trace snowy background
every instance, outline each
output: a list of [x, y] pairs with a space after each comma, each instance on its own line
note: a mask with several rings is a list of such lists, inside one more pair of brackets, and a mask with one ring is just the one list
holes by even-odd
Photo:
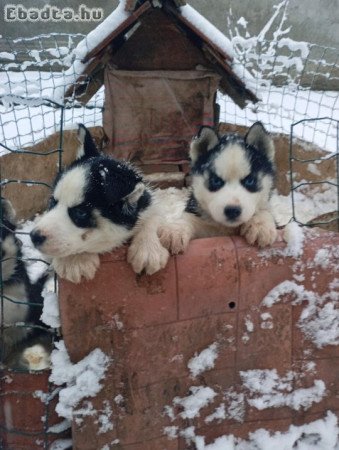
[[[337, 151], [337, 120], [339, 116], [339, 98], [338, 91], [319, 90], [323, 86], [339, 86], [338, 71], [338, 53], [336, 49], [322, 47], [304, 42], [297, 42], [288, 37], [290, 31], [287, 14], [288, 1], [284, 0], [272, 8], [272, 16], [257, 35], [250, 35], [247, 29], [247, 19], [233, 17], [231, 10], [228, 19], [228, 38], [226, 38], [199, 15], [188, 5], [182, 8], [183, 15], [191, 20], [204, 32], [213, 38], [216, 44], [236, 59], [232, 67], [261, 100], [258, 104], [248, 106], [242, 111], [229, 97], [219, 95], [218, 100], [221, 108], [220, 121], [247, 126], [260, 119], [270, 131], [289, 134], [291, 125], [301, 120], [328, 117], [327, 121], [304, 123], [295, 129], [295, 135], [332, 152]], [[60, 46], [53, 35], [27, 39], [18, 39], [3, 45], [4, 51], [0, 52], [0, 96], [2, 104], [0, 108], [0, 140], [11, 149], [20, 148], [34, 143], [60, 128], [60, 111], [54, 107], [41, 104], [62, 103], [63, 95], [68, 86], [75, 82], [87, 65], [80, 62], [85, 54], [107, 35], [111, 29], [127, 18], [122, 8], [123, 2], [111, 15], [87, 36], [71, 35]], [[100, 89], [85, 108], [79, 105], [65, 110], [65, 124], [69, 126], [80, 120], [87, 125], [102, 125], [103, 89]], [[23, 105], [13, 107], [13, 101]]]
[[[249, 125], [260, 119], [270, 132], [290, 134], [292, 125], [307, 119], [324, 118], [320, 121], [302, 122], [294, 128], [294, 135], [333, 154], [338, 151], [339, 91], [319, 90], [326, 80], [335, 85], [338, 63], [336, 50], [290, 39], [286, 8], [287, 2], [283, 1], [273, 7], [271, 18], [257, 35], [249, 35], [246, 17], [236, 18], [229, 14], [229, 40], [222, 42], [236, 59], [235, 69], [262, 100], [241, 110], [227, 97], [218, 95], [221, 110], [220, 121], [240, 125]], [[74, 81], [84, 68], [80, 60], [88, 48], [92, 48], [108, 27], [107, 22], [105, 27], [84, 41], [81, 35], [68, 36], [61, 47], [49, 37], [32, 38], [36, 45], [25, 51], [25, 40], [18, 40], [0, 53], [2, 64], [0, 68], [0, 144], [0, 152], [21, 148], [35, 143], [61, 127], [61, 109], [55, 104], [60, 104], [65, 87]], [[212, 403], [216, 395], [211, 387], [197, 385], [193, 383], [186, 397], [175, 397], [166, 412], [174, 424], [163, 431], [170, 438], [183, 437], [198, 450], [309, 450], [339, 450], [337, 416], [329, 411], [324, 418], [301, 426], [291, 426], [287, 432], [270, 433], [262, 428], [251, 434], [247, 440], [236, 439], [233, 435], [219, 437], [213, 444], [206, 444], [203, 436], [197, 435], [193, 427], [182, 429], [175, 423], [179, 419], [197, 418], [202, 408]], [[326, 396], [326, 387], [322, 379], [316, 379], [308, 389], [293, 389], [296, 373], [277, 374], [276, 370], [253, 370], [240, 373], [244, 389], [240, 392], [230, 389], [212, 414], [205, 419], [206, 423], [228, 419], [242, 421], [247, 404], [259, 409], [286, 406], [295, 410], [306, 409]], [[338, 290], [339, 284], [337, 279], [322, 297], [303, 289], [302, 280], [297, 273], [297, 259], [302, 251], [304, 235], [294, 223], [285, 232], [288, 243], [286, 254], [296, 257], [296, 277], [279, 285], [262, 300], [266, 309], [261, 318], [261, 326], [269, 328], [274, 326], [269, 309], [284, 293], [294, 294], [296, 304], [304, 304], [304, 309], [298, 326], [318, 348], [339, 344]], [[109, 361], [107, 357], [98, 349], [74, 366], [70, 361], [65, 347], [61, 341], [52, 355], [53, 368], [51, 379], [56, 385], [67, 385], [60, 390], [57, 411], [64, 420], [60, 423], [59, 430], [67, 428], [76, 412], [77, 417], [91, 415], [97, 420], [103, 433], [113, 426], [110, 420], [112, 413], [108, 406], [101, 411], [94, 411], [90, 401], [78, 408], [83, 398], [95, 396], [100, 390]], [[296, 196], [300, 220], [306, 222], [314, 217], [337, 209], [337, 189], [334, 185], [311, 196], [301, 193]], [[103, 90], [101, 89], [85, 107], [78, 105], [64, 110], [64, 125], [69, 126], [81, 121], [87, 126], [102, 125]], [[214, 367], [219, 351], [218, 343], [214, 343], [194, 355], [187, 364], [193, 380], [203, 372]], [[291, 219], [291, 198], [276, 195], [272, 200], [278, 223], [285, 224]], [[49, 291], [46, 295], [44, 319], [50, 326], [58, 327], [56, 299]], [[314, 265], [325, 269], [329, 253], [337, 250], [328, 248], [319, 250]], [[119, 23], [125, 18], [121, 9], [110, 18], [109, 26]], [[248, 316], [243, 340], [250, 339], [254, 324]], [[53, 450], [62, 450], [71, 443], [67, 440], [60, 440], [53, 445]], [[24, 252], [27, 257], [38, 257], [31, 249], [25, 239]], [[27, 61], [21, 62], [16, 48], [23, 48], [22, 53], [27, 53]], [[30, 270], [33, 277], [42, 269], [30, 264]], [[305, 371], [311, 372], [314, 368], [311, 361]], [[188, 10], [184, 13], [191, 17], [193, 13]], [[33, 225], [27, 223], [26, 230]]]

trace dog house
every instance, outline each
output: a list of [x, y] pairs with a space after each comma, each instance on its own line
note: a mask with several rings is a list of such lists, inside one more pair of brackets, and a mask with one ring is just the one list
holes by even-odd
[[218, 123], [216, 95], [218, 89], [232, 98], [236, 104], [244, 107], [247, 101], [257, 102], [256, 97], [237, 74], [233, 62], [231, 45], [225, 36], [184, 1], [164, 0], [160, 1], [123, 1], [115, 12], [83, 40], [83, 47], [89, 50], [82, 55], [82, 70], [75, 83], [69, 86], [66, 93], [66, 98], [72, 97], [85, 104], [101, 86], [105, 86], [105, 96], [103, 118], [103, 126], [108, 139], [107, 151], [119, 158], [128, 159], [139, 165], [147, 165], [149, 172], [154, 164], [179, 165], [187, 162], [188, 143], [201, 125], [214, 125]]

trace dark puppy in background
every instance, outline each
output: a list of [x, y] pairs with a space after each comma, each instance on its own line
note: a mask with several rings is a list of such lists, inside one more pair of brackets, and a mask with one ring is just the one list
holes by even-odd
[[[24, 261], [22, 260], [21, 243], [15, 235], [17, 224], [16, 225], [15, 213], [9, 201], [1, 198], [1, 218], [0, 229], [1, 247], [0, 251], [2, 283], [1, 288], [2, 300], [0, 304], [0, 313], [3, 320], [1, 331], [2, 340], [1, 357], [1, 361], [7, 364], [8, 358], [12, 359], [15, 352], [17, 360], [23, 358], [22, 365], [27, 368], [31, 368], [29, 359], [32, 355], [30, 351], [26, 352], [27, 360], [20, 354], [30, 346], [29, 341], [36, 342], [36, 339], [43, 334], [47, 333], [46, 327], [40, 320], [43, 304], [42, 290], [48, 276], [44, 273], [34, 284], [30, 281]], [[21, 348], [19, 357], [17, 352]]]
[[[49, 209], [37, 222], [31, 233], [32, 242], [38, 250], [52, 258], [52, 265], [58, 275], [73, 282], [80, 282], [82, 277], [89, 279], [93, 278], [99, 265], [99, 254], [110, 251], [127, 242], [140, 229], [143, 221], [153, 212], [153, 192], [144, 182], [141, 174], [129, 163], [116, 160], [110, 157], [100, 155], [89, 132], [83, 125], [79, 125], [78, 136], [80, 144], [76, 161], [58, 176], [54, 184], [53, 194], [50, 200]], [[155, 254], [157, 271], [167, 263], [168, 251], [161, 246], [157, 233], [148, 238], [151, 250], [148, 254], [149, 258], [145, 265], [146, 271], [152, 264], [152, 259]]]

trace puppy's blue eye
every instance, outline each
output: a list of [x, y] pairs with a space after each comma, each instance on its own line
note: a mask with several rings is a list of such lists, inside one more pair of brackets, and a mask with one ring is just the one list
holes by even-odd
[[208, 189], [213, 192], [218, 190], [222, 188], [223, 187], [225, 183], [224, 180], [219, 177], [215, 174], [214, 173], [210, 173], [209, 179], [208, 182]]
[[68, 212], [71, 219], [76, 226], [83, 228], [89, 228], [94, 226], [95, 222], [93, 218], [92, 217], [91, 212], [89, 208], [85, 206], [75, 206], [77, 207], [69, 208]]
[[256, 191], [257, 189], [257, 182], [256, 178], [252, 175], [250, 174], [241, 181], [242, 185], [248, 190], [252, 192]]
[[83, 209], [78, 208], [73, 211], [73, 216], [80, 220], [82, 220], [88, 217], [88, 211], [87, 211]]

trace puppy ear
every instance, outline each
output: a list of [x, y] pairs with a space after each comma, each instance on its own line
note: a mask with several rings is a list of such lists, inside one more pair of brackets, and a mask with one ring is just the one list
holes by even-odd
[[245, 137], [245, 142], [250, 145], [256, 148], [257, 150], [265, 152], [270, 161], [274, 162], [274, 152], [275, 152], [273, 140], [264, 127], [261, 122], [255, 122], [250, 128]]
[[98, 177], [97, 181], [103, 191], [103, 193], [105, 200], [109, 205], [113, 205], [118, 201], [133, 203], [136, 203], [145, 190], [145, 186], [141, 175], [126, 162], [115, 160], [112, 158], [107, 158], [101, 159], [99, 157], [95, 164], [97, 169], [92, 168], [92, 176]]
[[208, 126], [202, 126], [199, 130], [198, 134], [192, 139], [190, 146], [190, 157], [193, 163], [198, 159], [200, 155], [210, 150], [217, 145], [219, 141], [219, 137], [216, 131], [212, 128]]
[[136, 205], [141, 196], [143, 195], [146, 187], [145, 186], [143, 182], [138, 182], [140, 183], [137, 183], [134, 189], [131, 193], [126, 196], [125, 196], [123, 200], [128, 202], [131, 206]]
[[16, 226], [16, 214], [14, 209], [10, 201], [2, 197], [1, 198], [1, 215], [2, 219], [7, 221], [13, 225], [14, 226]]
[[77, 138], [79, 142], [79, 147], [78, 147], [76, 159], [95, 157], [100, 155], [96, 147], [96, 145], [89, 131], [83, 124], [78, 124]]

